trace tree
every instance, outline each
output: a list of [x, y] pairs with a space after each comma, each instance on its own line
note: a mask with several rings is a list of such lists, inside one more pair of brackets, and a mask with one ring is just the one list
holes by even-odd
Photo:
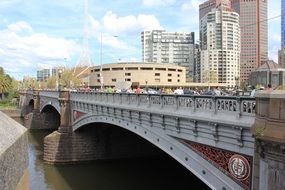
[[82, 80], [74, 75], [73, 70], [71, 69], [67, 69], [62, 73], [60, 83], [62, 87], [70, 88], [77, 87], [81, 84]]
[[212, 70], [206, 70], [204, 71], [203, 72], [203, 82], [213, 83], [217, 83], [218, 81], [218, 76], [216, 71]]
[[11, 90], [12, 86], [12, 80], [13, 80], [10, 76], [5, 74], [4, 70], [1, 66], [0, 69], [0, 91], [1, 97], [3, 100], [5, 93], [7, 93]]

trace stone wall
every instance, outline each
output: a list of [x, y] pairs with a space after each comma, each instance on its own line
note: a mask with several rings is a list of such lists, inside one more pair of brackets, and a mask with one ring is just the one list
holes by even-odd
[[253, 190], [257, 190], [262, 189], [266, 190], [275, 189], [285, 189], [285, 121], [285, 91], [275, 91], [269, 92], [265, 91], [261, 91], [256, 94], [256, 115], [255, 122], [251, 129], [256, 138], [255, 147], [255, 153], [253, 184]]
[[132, 133], [115, 126], [100, 126], [95, 125], [86, 127], [86, 130], [79, 131], [72, 133], [61, 133], [56, 131], [44, 138], [44, 161], [51, 163], [66, 163], [87, 161], [111, 159], [130, 158], [134, 157], [155, 156], [163, 154], [156, 149], [154, 145], [151, 144], [139, 137]]
[[21, 117], [21, 110], [19, 109], [1, 109], [0, 111], [4, 113], [10, 117]]
[[15, 189], [19, 181], [23, 175], [25, 170], [28, 166], [28, 141], [26, 131], [24, 127], [6, 115], [0, 111], [0, 164], [1, 162], [0, 169], [0, 190], [10, 190]]
[[30, 129], [35, 130], [41, 130], [52, 129], [57, 130], [60, 124], [60, 117], [57, 113], [53, 112], [46, 112], [40, 113], [39, 110], [33, 110], [32, 112], [26, 115], [25, 116], [24, 118], [25, 126]]

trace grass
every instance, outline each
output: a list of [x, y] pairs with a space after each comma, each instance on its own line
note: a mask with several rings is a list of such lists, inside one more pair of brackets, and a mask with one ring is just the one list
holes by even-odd
[[18, 106], [14, 104], [7, 102], [9, 103], [5, 102], [0, 102], [0, 109], [16, 109], [17, 107]]

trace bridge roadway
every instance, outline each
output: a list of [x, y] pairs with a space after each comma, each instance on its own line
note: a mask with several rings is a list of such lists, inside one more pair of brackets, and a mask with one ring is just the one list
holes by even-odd
[[[41, 114], [47, 106], [52, 106], [61, 116], [61, 127], [66, 124], [74, 134], [82, 127], [94, 123], [105, 123], [114, 125], [123, 128], [136, 134], [153, 144], [171, 156], [193, 173], [212, 189], [218, 189], [222, 190], [231, 189], [251, 189], [254, 148], [254, 137], [250, 131], [255, 119], [255, 99], [249, 97], [205, 96], [169, 95], [161, 94], [157, 95], [143, 94], [99, 93], [42, 91], [38, 92], [31, 91], [27, 91], [21, 104], [26, 106], [34, 104], [34, 109], [38, 108]], [[62, 121], [64, 117], [66, 121]]]

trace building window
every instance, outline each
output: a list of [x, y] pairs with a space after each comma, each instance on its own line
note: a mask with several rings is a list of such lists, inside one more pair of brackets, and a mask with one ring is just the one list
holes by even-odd
[[101, 70], [106, 71], [110, 71], [110, 68], [104, 68]]
[[131, 76], [131, 73], [125, 73], [125, 76]]
[[169, 68], [168, 71], [176, 71], [176, 69], [173, 69]]
[[123, 68], [112, 68], [112, 70], [116, 71], [117, 70], [123, 70]]
[[176, 70], [179, 72], [182, 72], [182, 70], [180, 69]]
[[116, 82], [116, 79], [112, 79], [112, 82]]
[[126, 67], [128, 68], [124, 68], [127, 70], [138, 70], [138, 67]]
[[180, 74], [177, 74], [177, 77], [180, 77]]
[[166, 71], [166, 68], [155, 68], [155, 70], [161, 70]]
[[97, 79], [97, 82], [100, 83], [100, 79]]
[[168, 82], [172, 82], [172, 79], [168, 79]]
[[160, 76], [160, 73], [155, 73], [155, 76]]
[[178, 79], [177, 82], [180, 82], [180, 79]]
[[144, 70], [153, 70], [153, 68], [149, 67], [142, 67], [139, 69]]
[[173, 76], [171, 75], [173, 74], [168, 74], [169, 77]]
[[130, 80], [132, 79], [129, 78], [125, 79], [125, 81], [132, 81]]
[[101, 70], [99, 69], [95, 69], [94, 72], [99, 72]]
[[97, 77], [100, 77], [100, 74], [97, 74]]

